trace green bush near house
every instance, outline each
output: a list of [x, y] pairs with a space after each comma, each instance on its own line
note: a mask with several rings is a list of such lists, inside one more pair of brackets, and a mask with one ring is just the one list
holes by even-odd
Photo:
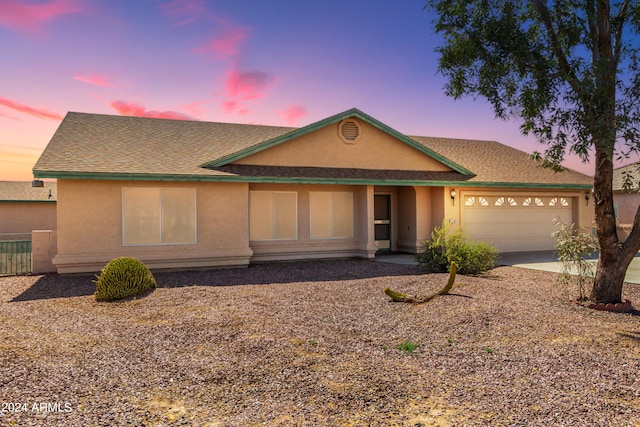
[[480, 274], [495, 266], [495, 262], [498, 257], [498, 250], [491, 244], [484, 242], [470, 241], [464, 230], [461, 227], [450, 233], [448, 224], [434, 228], [430, 240], [426, 242], [422, 250], [417, 256], [417, 261], [422, 267], [431, 272], [447, 272], [452, 262], [456, 263], [458, 272], [462, 274]]
[[156, 281], [148, 267], [138, 260], [133, 258], [125, 257], [120, 257], [112, 260], [102, 269], [101, 274], [97, 276], [95, 297], [97, 301], [112, 301], [142, 294], [156, 288]]

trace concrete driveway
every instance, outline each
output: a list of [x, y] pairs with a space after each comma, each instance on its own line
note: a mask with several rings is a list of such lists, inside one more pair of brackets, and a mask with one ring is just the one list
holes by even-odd
[[[557, 255], [552, 251], [545, 251], [543, 252], [531, 252], [503, 253], [497, 261], [496, 265], [504, 265], [532, 269], [556, 272], [561, 272], [561, 265], [557, 259]], [[640, 255], [637, 255], [632, 262], [629, 267], [626, 274], [625, 281], [629, 283], [640, 284]], [[594, 265], [594, 270], [597, 262], [597, 257], [590, 260]]]
[[[500, 254], [500, 258], [496, 261], [496, 265], [511, 266], [539, 270], [555, 272], [561, 272], [561, 266], [554, 251], [543, 251], [541, 252], [530, 252], [504, 253]], [[380, 254], [375, 257], [375, 261], [398, 264], [416, 265], [415, 255], [411, 254], [396, 253], [390, 254]], [[640, 284], [640, 254], [634, 258], [627, 271], [625, 281], [629, 283]], [[597, 262], [597, 256], [590, 261], [594, 264], [594, 270]]]

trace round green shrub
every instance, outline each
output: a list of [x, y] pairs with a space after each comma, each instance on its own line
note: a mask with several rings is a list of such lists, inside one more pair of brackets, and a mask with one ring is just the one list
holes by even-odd
[[462, 228], [458, 228], [453, 232], [449, 232], [449, 225], [444, 223], [442, 227], [435, 227], [431, 235], [431, 240], [427, 241], [422, 250], [417, 256], [418, 263], [429, 272], [447, 272], [452, 261], [458, 265], [457, 271], [462, 274], [478, 274], [483, 273], [495, 266], [495, 262], [499, 254], [497, 248], [487, 242], [469, 241], [468, 237]]
[[102, 269], [101, 274], [97, 276], [95, 297], [97, 301], [109, 301], [126, 298], [144, 293], [157, 287], [156, 282], [149, 268], [137, 259], [126, 257], [120, 257], [112, 260]]

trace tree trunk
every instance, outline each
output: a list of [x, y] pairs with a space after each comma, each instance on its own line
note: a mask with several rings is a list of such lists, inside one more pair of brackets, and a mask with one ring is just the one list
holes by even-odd
[[607, 248], [601, 248], [593, 288], [590, 295], [590, 300], [599, 303], [614, 303], [621, 302], [624, 279], [627, 269], [633, 257], [633, 252], [630, 257], [621, 247]]
[[609, 2], [599, 1], [596, 6], [597, 28], [592, 30], [593, 50], [593, 69], [595, 78], [595, 91], [592, 97], [582, 99], [587, 113], [587, 124], [594, 142], [595, 154], [594, 195], [596, 227], [600, 252], [593, 288], [590, 295], [591, 301], [599, 303], [614, 303], [621, 302], [624, 279], [628, 267], [637, 250], [640, 239], [637, 214], [632, 232], [626, 242], [622, 243], [618, 239], [613, 197], [613, 159], [617, 134], [616, 123], [616, 79], [617, 65], [613, 59]]
[[[598, 217], [596, 221], [600, 248], [600, 252], [593, 289], [590, 295], [590, 301], [601, 303], [612, 303], [621, 302], [624, 278], [629, 265], [640, 249], [640, 206], [636, 213], [631, 233], [623, 243], [618, 240], [617, 229], [608, 227]], [[596, 211], [600, 207], [596, 203]], [[615, 227], [615, 217], [613, 221]]]
[[613, 172], [612, 154], [605, 148], [606, 144], [596, 145], [596, 168], [594, 178], [594, 195], [596, 226], [600, 253], [593, 288], [589, 297], [591, 301], [598, 303], [621, 303], [624, 278], [629, 265], [640, 248], [640, 207], [636, 214], [632, 230], [625, 242], [620, 242], [618, 238], [612, 190]]

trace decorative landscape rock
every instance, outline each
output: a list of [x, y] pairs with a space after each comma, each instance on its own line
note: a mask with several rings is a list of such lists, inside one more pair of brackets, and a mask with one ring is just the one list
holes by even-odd
[[587, 307], [593, 309], [601, 311], [606, 311], [620, 313], [630, 313], [633, 309], [631, 301], [626, 299], [622, 299], [622, 302], [613, 304], [613, 303], [606, 304], [596, 303], [591, 303], [587, 305]]

